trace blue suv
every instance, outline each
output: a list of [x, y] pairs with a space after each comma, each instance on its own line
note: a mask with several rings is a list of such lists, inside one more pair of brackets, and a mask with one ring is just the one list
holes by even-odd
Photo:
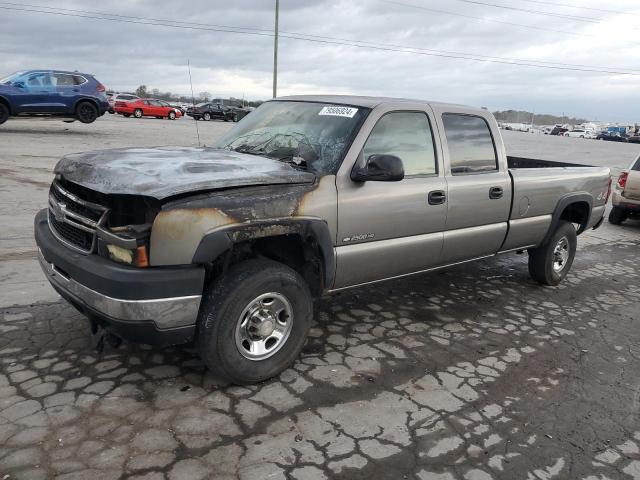
[[92, 76], [84, 73], [52, 70], [30, 70], [17, 72], [0, 80], [0, 124], [4, 123], [10, 116], [39, 116], [60, 117], [71, 120], [78, 120], [83, 123], [92, 123], [107, 111], [108, 105], [105, 87]]

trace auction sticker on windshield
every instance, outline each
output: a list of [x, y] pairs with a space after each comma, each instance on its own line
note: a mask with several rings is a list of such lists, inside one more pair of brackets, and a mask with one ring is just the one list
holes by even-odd
[[345, 117], [349, 118], [353, 118], [356, 113], [357, 113], [358, 109], [356, 108], [341, 106], [324, 106], [317, 115], [336, 116]]

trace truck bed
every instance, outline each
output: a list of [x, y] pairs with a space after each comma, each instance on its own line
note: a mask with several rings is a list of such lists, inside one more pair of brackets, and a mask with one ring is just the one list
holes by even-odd
[[591, 167], [591, 165], [578, 164], [546, 160], [511, 156], [507, 156], [508, 169], [540, 168], [556, 168], [579, 167]]

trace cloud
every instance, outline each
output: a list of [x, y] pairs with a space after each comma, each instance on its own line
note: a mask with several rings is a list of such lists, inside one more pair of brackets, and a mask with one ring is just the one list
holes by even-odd
[[[280, 41], [279, 94], [322, 93], [345, 93], [420, 98], [484, 106], [494, 109], [515, 108], [611, 120], [640, 121], [635, 107], [640, 78], [636, 41], [640, 8], [635, 0], [618, 0], [615, 8], [636, 14], [617, 14], [535, 4], [522, 0], [507, 5], [598, 18], [598, 24], [451, 1], [423, 0], [402, 0], [407, 3], [484, 19], [478, 20], [422, 10], [376, 0], [281, 0], [280, 31], [489, 56], [638, 70], [639, 76], [624, 76], [490, 63], [310, 42], [283, 37]], [[194, 90], [250, 98], [268, 98], [271, 94], [273, 50], [273, 0], [237, 0], [232, 3], [201, 0], [178, 2], [104, 0], [96, 5], [74, 0], [32, 0], [61, 13], [63, 9], [96, 10], [113, 14], [204, 24], [264, 29], [265, 36], [167, 27], [17, 11], [3, 10], [1, 74], [28, 68], [58, 68], [90, 72], [109, 87], [119, 90], [134, 90], [139, 84], [185, 94], [190, 91], [186, 62], [191, 62]], [[494, 21], [524, 24], [536, 27], [567, 31], [572, 35], [505, 25]], [[585, 0], [578, 5], [599, 8], [601, 0]]]

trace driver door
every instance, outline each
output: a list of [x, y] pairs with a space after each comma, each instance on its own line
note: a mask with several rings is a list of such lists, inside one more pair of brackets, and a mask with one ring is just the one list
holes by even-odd
[[19, 92], [16, 96], [18, 113], [50, 113], [55, 103], [56, 92], [55, 87], [52, 83], [50, 72], [32, 72], [25, 75], [16, 86], [16, 90]]
[[[440, 264], [446, 213], [447, 184], [440, 167], [439, 143], [436, 143], [432, 127], [435, 123], [430, 112], [421, 104], [420, 109], [387, 111], [372, 117], [377, 112], [372, 112], [361, 130], [361, 134], [369, 124], [370, 130], [358, 155], [355, 165], [361, 165], [370, 155], [379, 154], [395, 155], [402, 160], [405, 173], [404, 180], [393, 182], [370, 181], [354, 182], [347, 173], [338, 177], [338, 233], [336, 253], [337, 263], [336, 289], [404, 275], [432, 268]], [[355, 140], [352, 148], [358, 148]]]

